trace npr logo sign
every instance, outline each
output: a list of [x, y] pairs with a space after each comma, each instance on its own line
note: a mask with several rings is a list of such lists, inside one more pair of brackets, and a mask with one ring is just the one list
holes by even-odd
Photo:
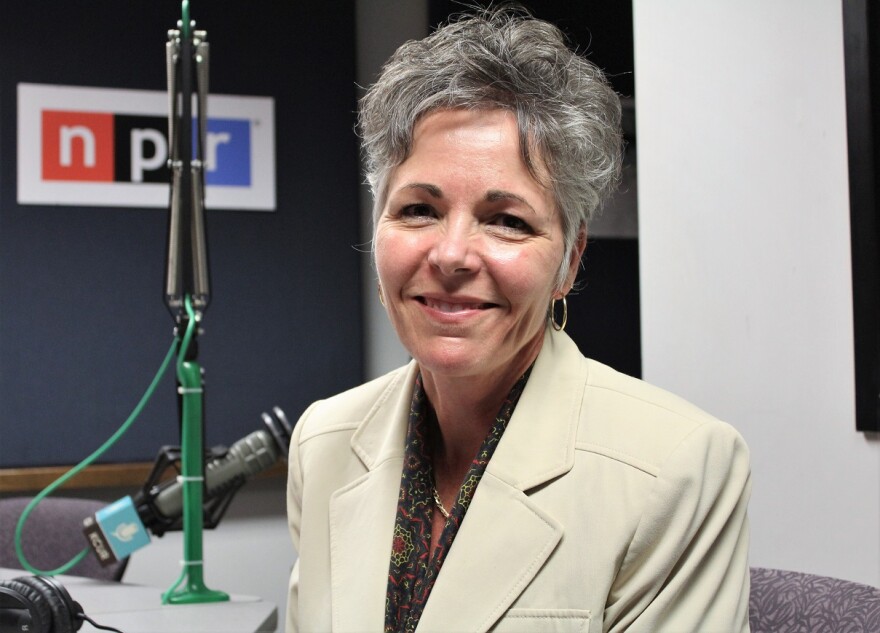
[[[167, 95], [163, 92], [96, 89], [20, 84], [18, 88], [19, 103], [18, 202], [24, 204], [47, 204], [143, 206], [167, 207], [169, 182], [167, 124]], [[206, 165], [206, 207], [211, 208], [273, 210], [275, 206], [274, 114], [273, 101], [267, 98], [211, 96], [209, 100], [207, 134], [204, 156]]]
[[[42, 110], [42, 178], [51, 181], [144, 182], [168, 182], [170, 175], [167, 165], [169, 150], [167, 135], [167, 117], [153, 117], [65, 111]], [[250, 185], [250, 123], [245, 120], [209, 118], [205, 151], [207, 184], [215, 184], [246, 187]], [[196, 142], [195, 129], [192, 142]]]

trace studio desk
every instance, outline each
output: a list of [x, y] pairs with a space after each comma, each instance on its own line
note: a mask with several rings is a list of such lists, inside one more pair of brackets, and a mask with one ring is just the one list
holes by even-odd
[[[275, 633], [277, 626], [277, 607], [261, 598], [232, 594], [228, 602], [203, 603], [188, 605], [162, 605], [161, 599], [162, 590], [155, 587], [61, 575], [55, 577], [69, 592], [72, 599], [82, 605], [84, 613], [98, 624], [113, 627], [127, 633]], [[26, 571], [0, 567], [0, 581], [29, 575]], [[79, 633], [100, 633], [90, 623], [84, 622]]]

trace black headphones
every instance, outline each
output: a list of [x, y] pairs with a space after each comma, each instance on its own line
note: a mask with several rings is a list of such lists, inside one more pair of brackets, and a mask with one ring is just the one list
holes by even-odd
[[74, 633], [80, 629], [84, 619], [82, 606], [73, 600], [61, 583], [50, 577], [42, 576], [27, 576], [0, 582], [0, 631], [19, 633]]

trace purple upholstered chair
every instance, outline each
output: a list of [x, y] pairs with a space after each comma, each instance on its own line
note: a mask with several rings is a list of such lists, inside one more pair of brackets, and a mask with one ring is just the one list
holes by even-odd
[[[53, 570], [65, 564], [88, 545], [82, 530], [82, 520], [108, 504], [100, 501], [79, 498], [47, 497], [36, 506], [25, 523], [22, 536], [22, 547], [28, 562], [40, 570]], [[15, 551], [14, 534], [18, 520], [31, 498], [24, 497], [0, 498], [0, 567], [23, 569]], [[84, 559], [65, 573], [99, 579], [118, 581], [122, 579], [128, 559], [103, 568], [91, 551]]]
[[760, 568], [751, 568], [750, 613], [750, 628], [753, 633], [880, 633], [880, 589], [855, 582], [797, 572]]

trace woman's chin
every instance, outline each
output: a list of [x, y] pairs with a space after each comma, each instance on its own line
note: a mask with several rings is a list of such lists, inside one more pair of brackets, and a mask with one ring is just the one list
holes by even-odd
[[[417, 362], [423, 373], [430, 373], [438, 377], [484, 379], [503, 381], [508, 380], [511, 374], [524, 371], [536, 357], [543, 341], [543, 333], [539, 332], [524, 344], [513, 345], [520, 339], [515, 336], [497, 337], [487, 336], [481, 339], [474, 337], [455, 337], [420, 339], [414, 344], [406, 345], [411, 355]], [[414, 343], [412, 339], [407, 343]]]
[[423, 373], [428, 372], [437, 376], [456, 377], [476, 377], [490, 374], [498, 368], [493, 367], [477, 354], [472, 351], [453, 351], [420, 353], [413, 355]]

